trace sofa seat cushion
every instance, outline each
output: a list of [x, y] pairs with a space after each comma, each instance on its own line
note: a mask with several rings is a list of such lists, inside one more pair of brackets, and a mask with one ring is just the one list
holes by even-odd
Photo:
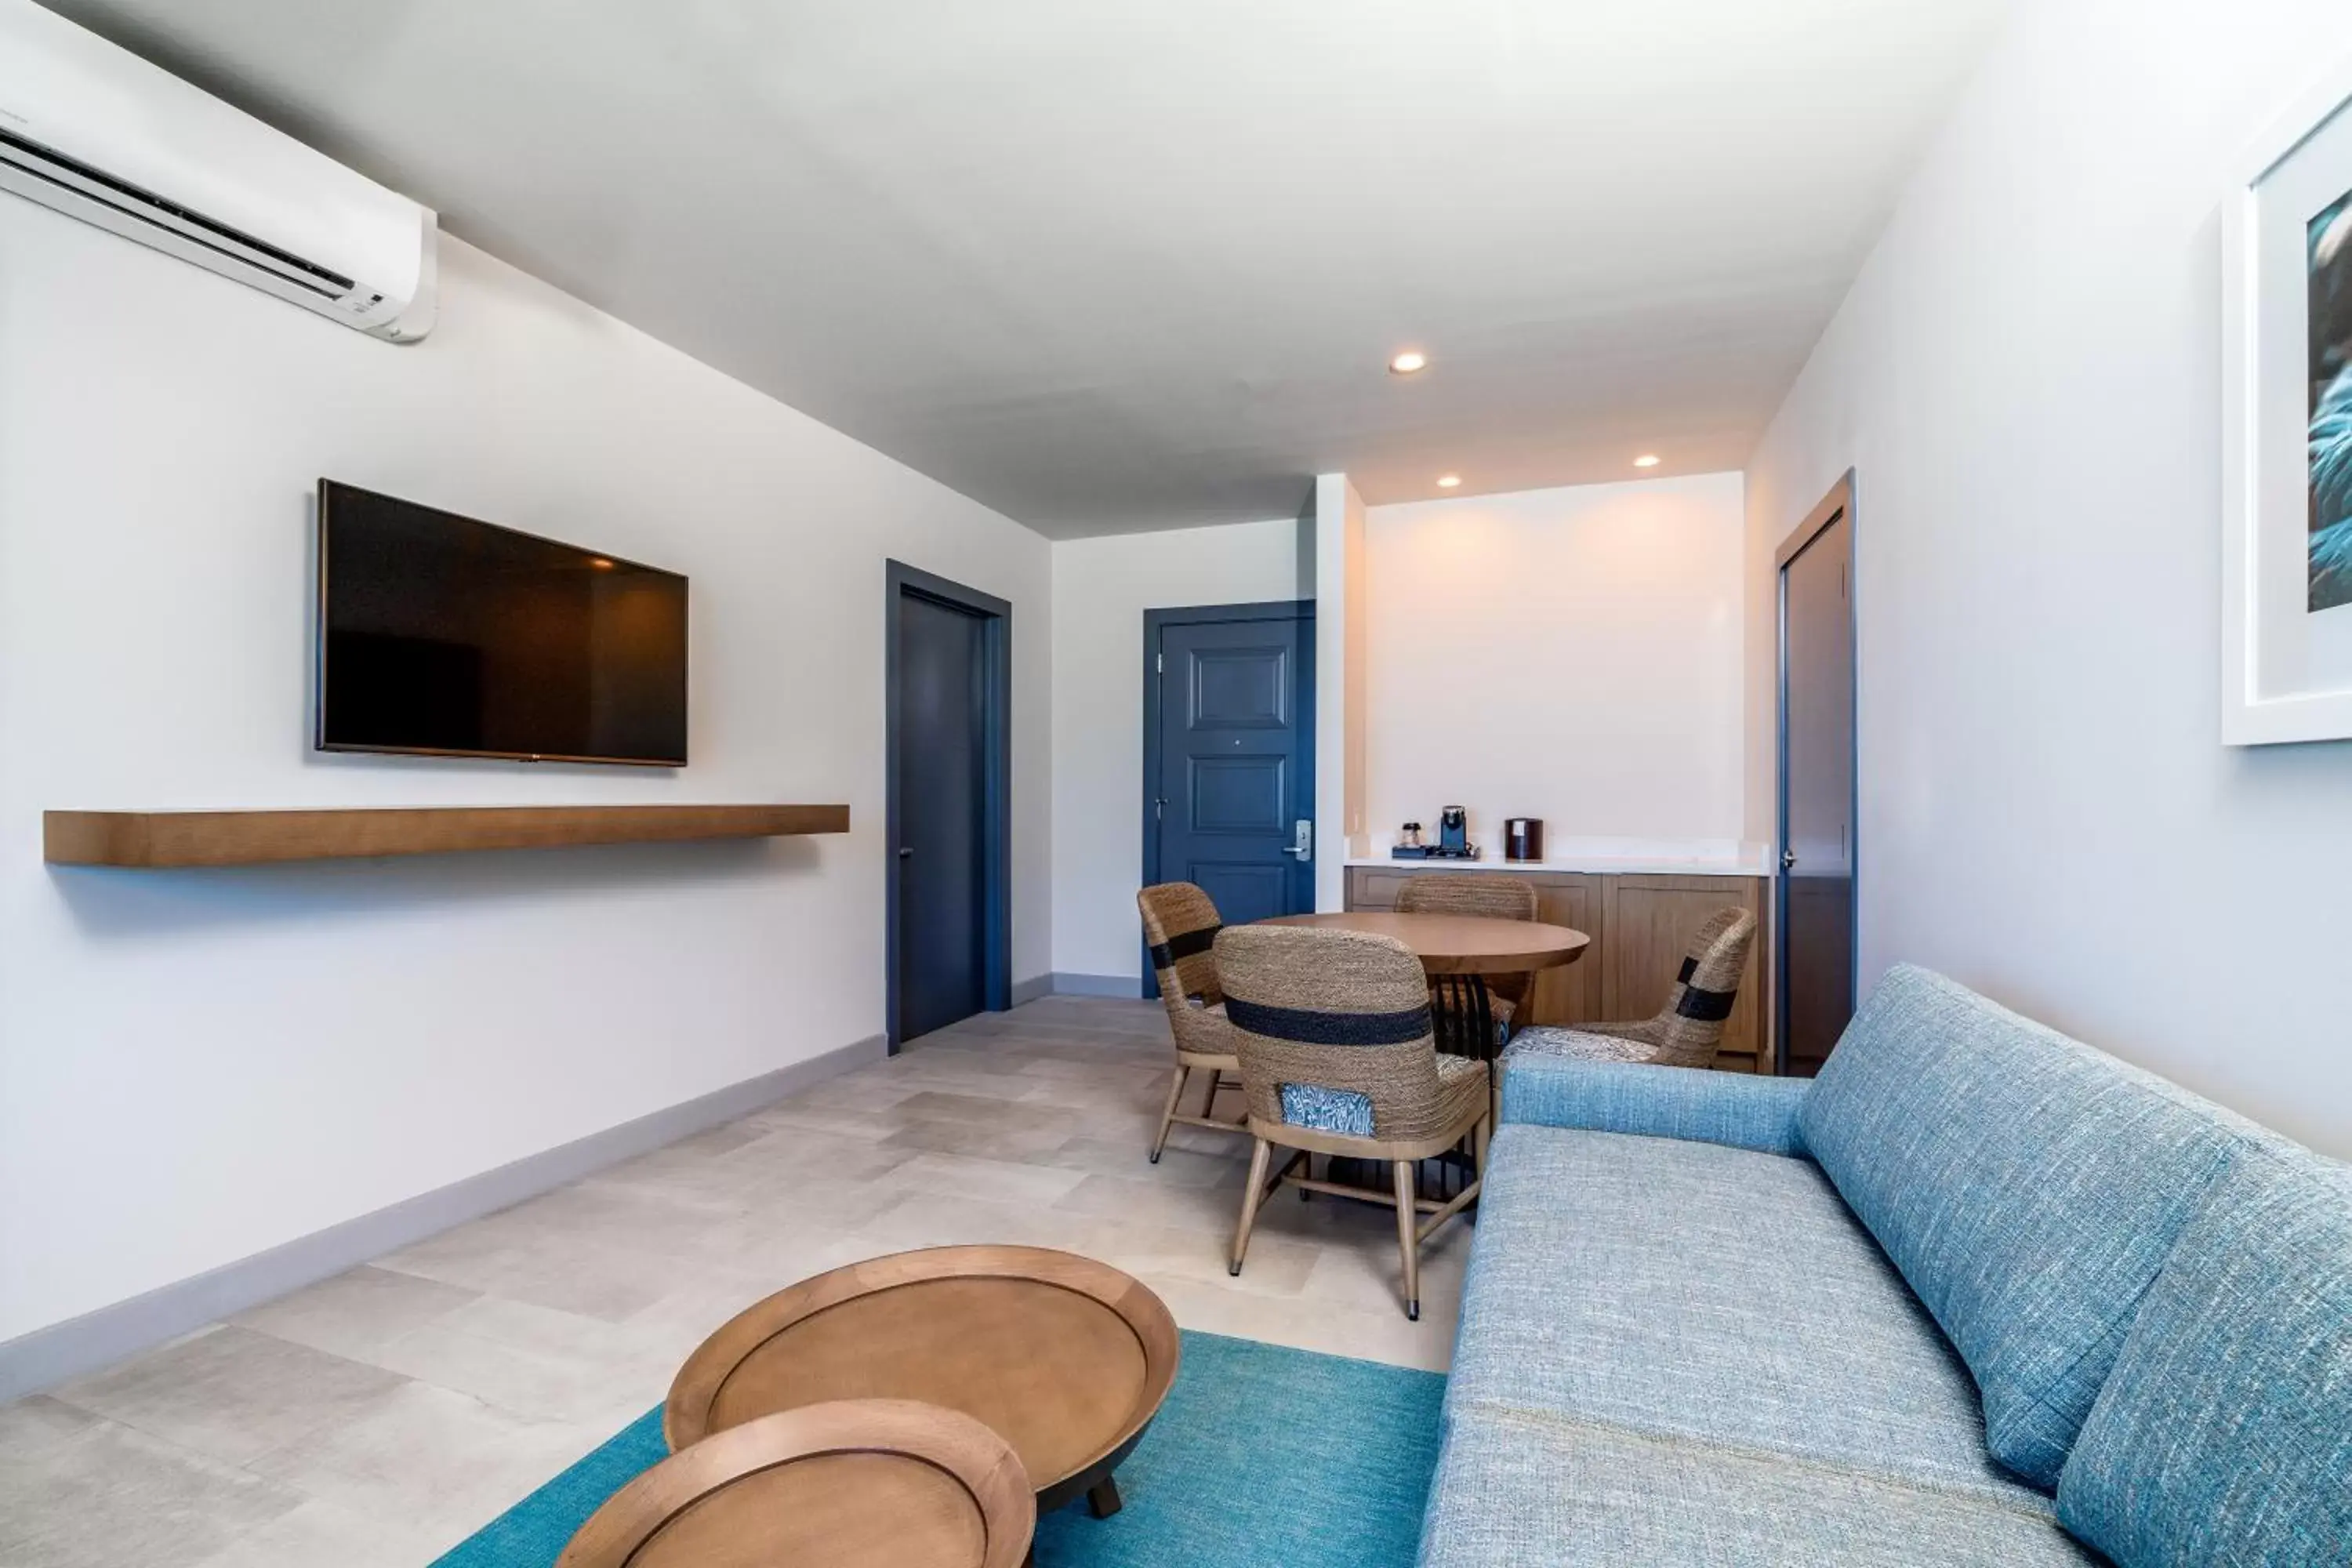
[[1447, 1409], [1515, 1409], [1729, 1454], [1768, 1455], [1850, 1469], [2048, 1516], [2051, 1500], [2005, 1475], [1986, 1456], [1979, 1403], [1964, 1366], [1818, 1168], [1808, 1161], [1715, 1144], [1516, 1124], [1498, 1132], [1482, 1198]]
[[1421, 1568], [2082, 1568], [2098, 1562], [2059, 1530], [2037, 1494], [2021, 1491], [2015, 1505], [1986, 1493], [1916, 1486], [1862, 1470], [1808, 1463], [1528, 1412], [1479, 1407], [1454, 1411], [1424, 1521]]
[[1980, 1387], [1991, 1455], [2034, 1485], [2051, 1489], [2120, 1347], [2138, 1302], [2198, 1203], [2235, 1153], [2272, 1136], [2173, 1086], [2009, 1011], [1926, 969], [1895, 965], [1860, 1011], [1806, 1098], [1799, 1122], [1804, 1144], [1956, 1346]]
[[2058, 1505], [2067, 1526], [2126, 1568], [2342, 1568], [2352, 1562], [2352, 1169], [2312, 1157], [2249, 1157], [2238, 1161], [2181, 1237], [2142, 1307], [2062, 1476]]

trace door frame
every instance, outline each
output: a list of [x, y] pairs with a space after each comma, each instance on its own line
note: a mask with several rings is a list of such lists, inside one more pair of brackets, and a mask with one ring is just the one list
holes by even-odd
[[1850, 753], [1849, 941], [1851, 1005], [1859, 1010], [1861, 985], [1859, 955], [1861, 839], [1859, 805], [1860, 752], [1859, 743], [1861, 649], [1859, 631], [1860, 542], [1856, 507], [1856, 469], [1849, 468], [1818, 505], [1779, 546], [1775, 553], [1776, 666], [1775, 842], [1771, 868], [1773, 931], [1770, 1020], [1774, 1074], [1785, 1075], [1788, 1069], [1788, 963], [1789, 750], [1787, 567], [1842, 517], [1848, 526], [1849, 574], [1846, 598], [1852, 689], [1849, 694]]
[[1011, 993], [1009, 836], [1012, 605], [1008, 602], [890, 558], [886, 561], [885, 675], [886, 697], [886, 830], [883, 858], [886, 887], [886, 1044], [892, 1056], [900, 1050], [899, 950], [901, 795], [898, 774], [902, 714], [898, 650], [901, 607], [909, 594], [974, 616], [982, 623], [982, 972], [984, 1010], [1001, 1012], [1009, 1008]]
[[[1162, 761], [1160, 739], [1161, 707], [1159, 659], [1162, 632], [1167, 626], [1297, 619], [1311, 624], [1316, 620], [1316, 599], [1149, 609], [1144, 612], [1143, 658], [1143, 764], [1140, 804], [1142, 888], [1160, 882], [1159, 819], [1155, 812], [1154, 784]], [[1304, 641], [1305, 652], [1294, 675], [1294, 701], [1311, 713], [1316, 697], [1315, 646], [1311, 634]], [[1157, 979], [1145, 944], [1139, 994], [1147, 999], [1158, 998]], [[1311, 745], [1305, 759], [1305, 781], [1312, 802], [1315, 760]], [[1321, 826], [1317, 824], [1315, 856], [1322, 854]]]

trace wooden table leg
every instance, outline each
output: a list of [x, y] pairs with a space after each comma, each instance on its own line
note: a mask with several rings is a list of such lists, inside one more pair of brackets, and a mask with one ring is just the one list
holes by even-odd
[[1119, 1512], [1123, 1505], [1114, 1477], [1108, 1476], [1088, 1489], [1086, 1495], [1091, 1515], [1097, 1520], [1108, 1518]]

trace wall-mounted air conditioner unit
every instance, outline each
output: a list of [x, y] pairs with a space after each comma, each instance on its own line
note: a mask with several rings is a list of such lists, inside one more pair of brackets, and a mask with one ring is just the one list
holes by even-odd
[[436, 223], [435, 214], [28, 0], [0, 0], [0, 186], [391, 342], [413, 342], [431, 329], [435, 310]]

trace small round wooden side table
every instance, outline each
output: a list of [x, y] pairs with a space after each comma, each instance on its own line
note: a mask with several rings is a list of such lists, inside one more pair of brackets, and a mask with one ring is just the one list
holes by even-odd
[[767, 1568], [777, 1563], [825, 1563], [830, 1568], [1017, 1568], [1029, 1555], [1035, 1517], [1034, 1495], [1021, 1460], [999, 1435], [967, 1415], [940, 1406], [898, 1400], [854, 1400], [808, 1405], [730, 1427], [670, 1457], [623, 1487], [579, 1530], [558, 1560], [556, 1568]]
[[1141, 1283], [1108, 1265], [1065, 1252], [1019, 1246], [933, 1247], [870, 1259], [812, 1278], [762, 1300], [721, 1327], [689, 1357], [674, 1382], [665, 1412], [665, 1433], [674, 1451], [761, 1416], [825, 1401], [872, 1398], [914, 1399], [964, 1413], [1003, 1436], [1026, 1467], [1042, 1515], [1083, 1493], [1098, 1518], [1120, 1506], [1113, 1472], [1138, 1442], [1173, 1384], [1180, 1353], [1177, 1326], [1163, 1302]]

